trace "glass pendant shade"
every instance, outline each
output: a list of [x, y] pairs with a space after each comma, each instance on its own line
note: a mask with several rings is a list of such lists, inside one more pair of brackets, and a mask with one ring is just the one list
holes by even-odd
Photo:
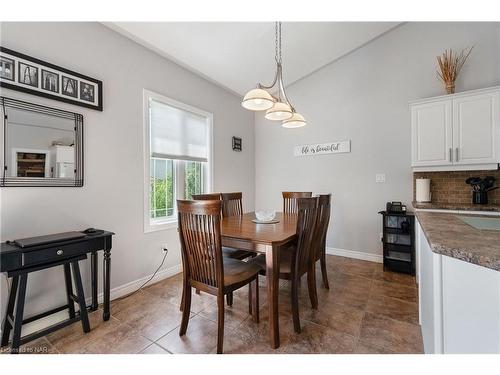
[[304, 117], [301, 114], [294, 112], [292, 116], [288, 119], [284, 120], [282, 124], [282, 127], [287, 128], [296, 128], [301, 127], [306, 125], [306, 121]]
[[249, 91], [244, 97], [242, 102], [242, 106], [246, 109], [254, 111], [258, 111], [267, 110], [273, 107], [274, 101], [271, 95], [266, 91], [262, 89], [257, 88]]
[[274, 121], [282, 121], [288, 119], [292, 117], [292, 111], [289, 105], [285, 103], [281, 102], [276, 102], [273, 107], [267, 110], [265, 117], [266, 119]]

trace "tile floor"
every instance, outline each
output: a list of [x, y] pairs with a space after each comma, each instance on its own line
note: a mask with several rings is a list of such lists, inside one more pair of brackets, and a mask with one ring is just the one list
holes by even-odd
[[[382, 265], [375, 263], [328, 255], [327, 260], [331, 290], [323, 289], [318, 271], [319, 310], [310, 309], [305, 279], [300, 292], [300, 310], [302, 334], [294, 334], [291, 316], [289, 283], [285, 282], [280, 283], [280, 322], [281, 346], [276, 351], [270, 348], [268, 339], [266, 290], [264, 278], [262, 278], [260, 294], [261, 322], [255, 325], [247, 311], [247, 288], [240, 289], [235, 295], [233, 307], [226, 307], [224, 353], [423, 353], [421, 332], [418, 323], [417, 289], [413, 277], [389, 272], [383, 272]], [[179, 306], [181, 291], [181, 275], [176, 275], [145, 288], [141, 291], [124, 299], [112, 301], [111, 309], [112, 315], [108, 322], [102, 322], [102, 310], [90, 313], [91, 332], [84, 336], [80, 324], [76, 323], [26, 345], [23, 350], [30, 353], [135, 353], [156, 354], [179, 353], [214, 353], [216, 348], [217, 326], [217, 310], [215, 297], [204, 294], [198, 295], [193, 294], [192, 313], [186, 336], [181, 338], [178, 334], [181, 317]]]

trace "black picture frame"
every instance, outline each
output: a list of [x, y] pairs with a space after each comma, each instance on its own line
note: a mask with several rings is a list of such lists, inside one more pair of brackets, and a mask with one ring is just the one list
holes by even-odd
[[232, 147], [233, 151], [241, 152], [242, 150], [242, 139], [239, 137], [232, 136]]
[[[3, 158], [2, 173], [0, 177], [0, 187], [13, 187], [17, 186], [28, 187], [82, 187], [84, 184], [84, 170], [83, 115], [68, 111], [23, 101], [2, 96], [0, 96], [0, 104], [3, 121], [2, 131], [4, 135], [3, 154]], [[5, 134], [7, 127], [8, 117], [6, 115], [8, 107], [56, 117], [68, 119], [74, 121], [75, 141], [74, 145], [75, 149], [75, 179], [66, 178], [27, 177], [17, 177], [7, 176], [9, 166], [5, 164], [7, 160], [6, 153], [8, 153]]]
[[[12, 60], [12, 57], [23, 60], [23, 64], [30, 65], [25, 62], [30, 62], [39, 66], [37, 77], [37, 85], [29, 85], [24, 83], [19, 80], [19, 74], [21, 74], [19, 69], [20, 61], [15, 61], [14, 66], [18, 71], [13, 73], [14, 81], [4, 77], [0, 77], [0, 87], [14, 90], [71, 104], [100, 111], [103, 111], [103, 83], [99, 80], [73, 71], [13, 50], [0, 46], [0, 53], [8, 54], [10, 56], [1, 56], [2, 59]], [[46, 72], [58, 75], [58, 93], [44, 89], [41, 77], [43, 67]], [[71, 94], [63, 92], [63, 77], [77, 81], [77, 86], [74, 94]], [[93, 95], [94, 101], [90, 102], [88, 94], [84, 99], [80, 97], [82, 84], [93, 86]]]

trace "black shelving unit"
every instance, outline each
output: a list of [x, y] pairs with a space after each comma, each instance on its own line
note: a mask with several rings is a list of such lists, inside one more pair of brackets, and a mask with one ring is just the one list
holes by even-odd
[[384, 269], [415, 275], [415, 238], [414, 223], [415, 219], [414, 214], [409, 212], [405, 213], [393, 213], [385, 211], [378, 212], [383, 216], [383, 259]]

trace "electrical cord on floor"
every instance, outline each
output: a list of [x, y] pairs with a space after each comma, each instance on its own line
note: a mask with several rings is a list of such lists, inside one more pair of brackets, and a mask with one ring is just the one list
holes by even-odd
[[128, 297], [138, 292], [152, 280], [156, 275], [163, 265], [165, 260], [168, 253], [168, 249], [165, 249], [165, 253], [161, 262], [157, 269], [155, 271], [149, 279], [142, 284], [139, 288], [132, 292], [121, 297], [114, 299], [116, 302], [116, 300], [120, 300]]

